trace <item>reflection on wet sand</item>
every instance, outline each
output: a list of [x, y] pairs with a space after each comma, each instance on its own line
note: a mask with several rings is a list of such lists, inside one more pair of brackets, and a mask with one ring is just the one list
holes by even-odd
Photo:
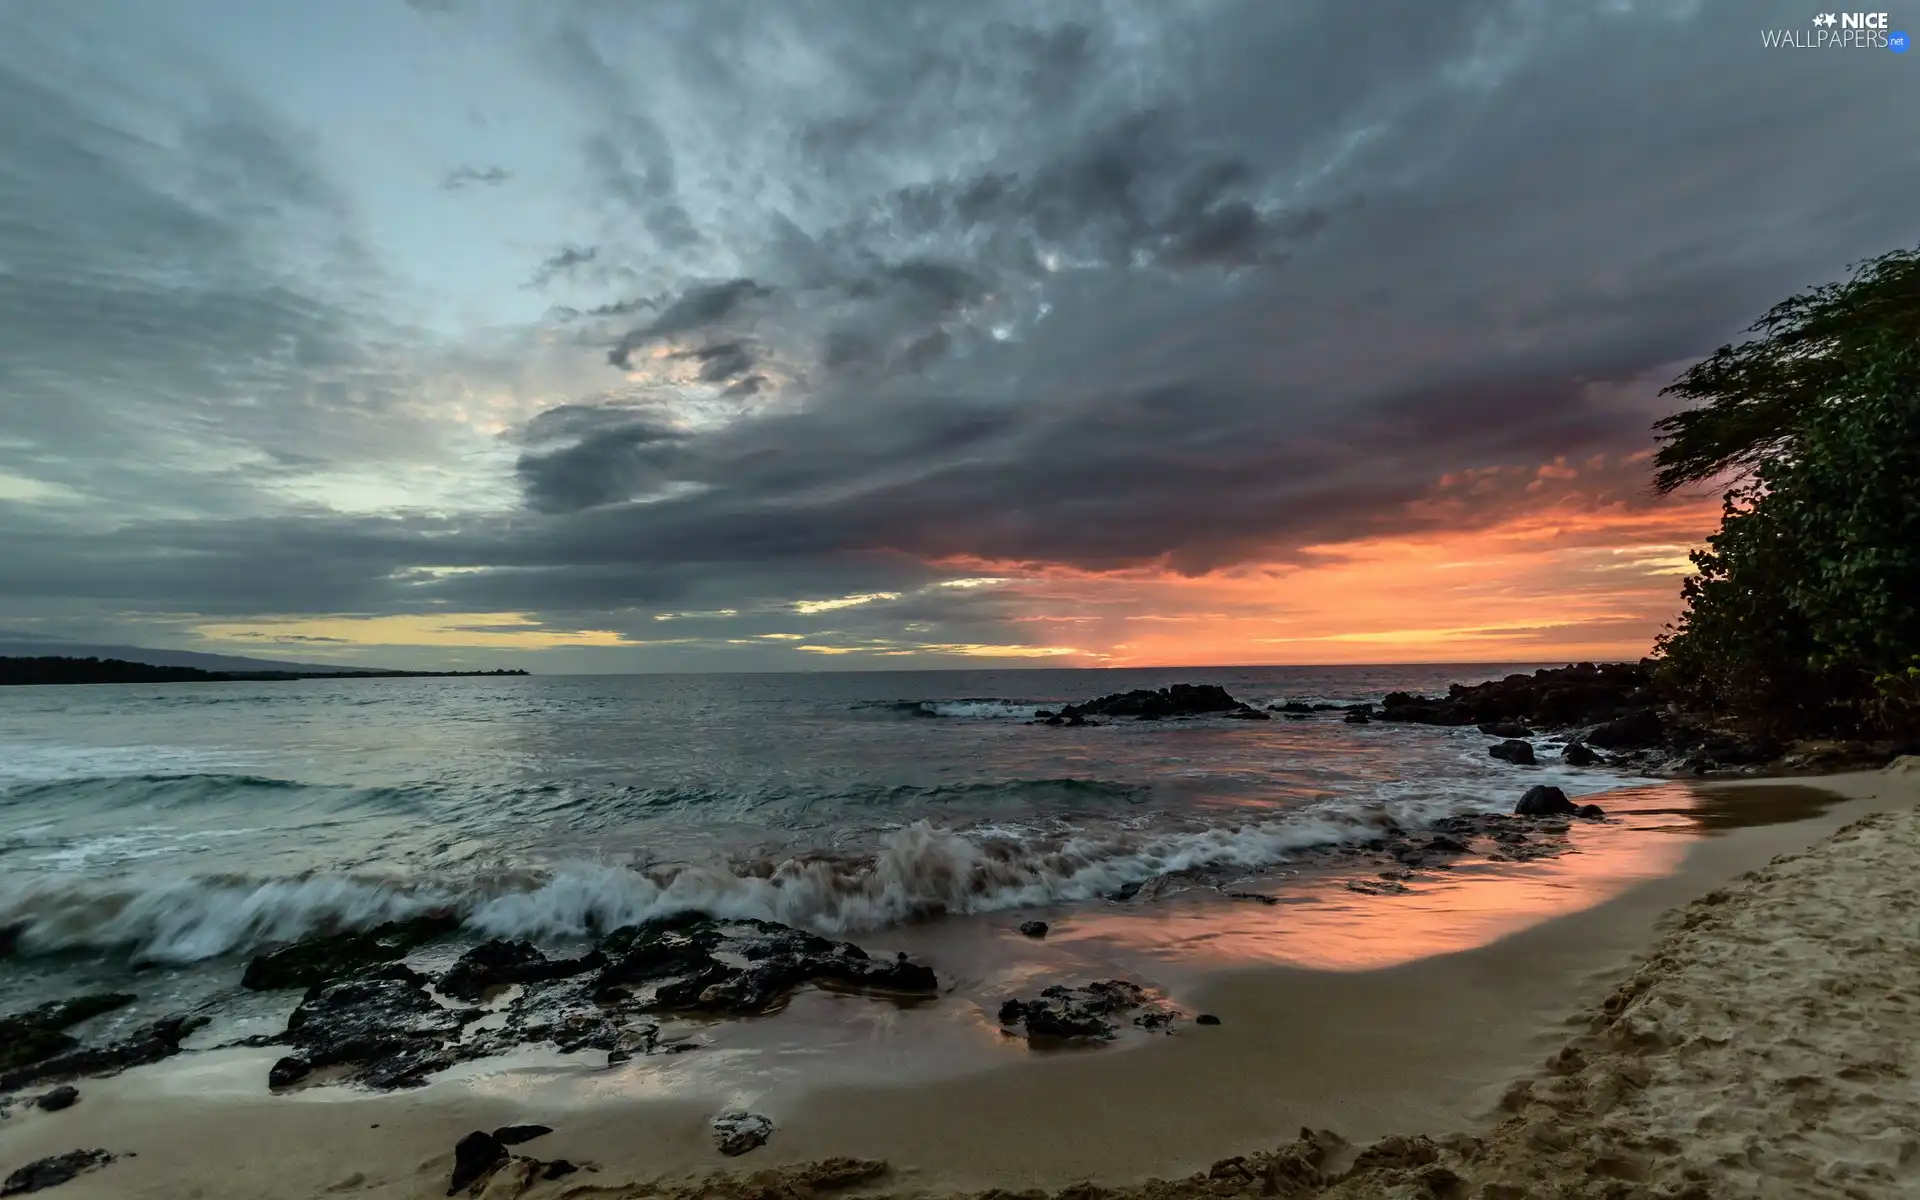
[[1818, 816], [1840, 799], [1832, 793], [1798, 784], [1750, 785], [1734, 788], [1669, 783], [1624, 789], [1597, 798], [1609, 814], [1604, 823], [1575, 822], [1564, 853], [1527, 862], [1499, 862], [1468, 855], [1447, 868], [1419, 870], [1404, 880], [1405, 892], [1369, 896], [1342, 885], [1375, 883], [1373, 872], [1320, 872], [1249, 880], [1235, 890], [1258, 892], [1274, 903], [1224, 902], [1214, 893], [1195, 893], [1146, 910], [1088, 910], [1075, 915], [1059, 930], [1063, 940], [1109, 944], [1109, 959], [1119, 959], [1126, 947], [1192, 971], [1271, 964], [1340, 972], [1374, 970], [1476, 948], [1549, 920], [1596, 906], [1641, 882], [1676, 872], [1689, 847], [1682, 838], [1646, 836], [1653, 833], [1711, 836], [1735, 829], [1796, 821]]
[[[1802, 784], [1781, 783], [1773, 784], [1750, 784], [1735, 788], [1694, 785], [1686, 788], [1685, 802], [1677, 807], [1647, 808], [1636, 813], [1640, 818], [1676, 817], [1681, 819], [1664, 824], [1646, 826], [1657, 831], [1713, 835], [1737, 829], [1804, 820], [1819, 816], [1844, 799], [1836, 793]], [[1664, 795], [1668, 788], [1653, 789]]]

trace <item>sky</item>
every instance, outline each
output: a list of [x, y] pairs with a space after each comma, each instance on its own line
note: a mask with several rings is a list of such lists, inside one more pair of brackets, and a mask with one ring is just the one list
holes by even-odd
[[1875, 48], [1766, 49], [1763, 29], [1808, 30], [1811, 13], [1785, 4], [1560, 0], [763, 0], [330, 0], [94, 0], [0, 6], [0, 634], [399, 666], [638, 671], [1565, 660], [1640, 656], [1676, 609], [1688, 555], [1719, 518], [1712, 490], [1656, 499], [1647, 468], [1663, 385], [1789, 294], [1920, 237], [1919, 58]]

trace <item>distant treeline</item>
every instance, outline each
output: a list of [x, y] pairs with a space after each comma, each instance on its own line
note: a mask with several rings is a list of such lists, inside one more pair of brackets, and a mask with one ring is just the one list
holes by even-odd
[[270, 681], [312, 679], [498, 676], [526, 676], [526, 670], [452, 671], [345, 670], [321, 672], [256, 671], [212, 671], [180, 666], [159, 666], [116, 659], [61, 657], [0, 657], [0, 686], [46, 684], [212, 682], [231, 681]]

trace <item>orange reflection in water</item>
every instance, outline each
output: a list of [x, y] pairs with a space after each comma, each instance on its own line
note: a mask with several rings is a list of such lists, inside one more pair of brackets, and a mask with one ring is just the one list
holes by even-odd
[[1573, 822], [1570, 848], [1558, 856], [1506, 863], [1484, 861], [1485, 842], [1451, 868], [1415, 872], [1402, 893], [1368, 894], [1344, 886], [1385, 884], [1374, 871], [1312, 872], [1237, 886], [1277, 899], [1274, 904], [1197, 895], [1177, 898], [1152, 910], [1086, 911], [1061, 930], [1063, 938], [1104, 943], [1203, 968], [1272, 965], [1343, 971], [1373, 970], [1479, 947], [1545, 921], [1599, 905], [1641, 882], [1677, 871], [1693, 837], [1710, 835], [1714, 825], [1691, 817], [1716, 811], [1712, 799], [1680, 785], [1661, 785], [1596, 797], [1609, 811], [1608, 823]]

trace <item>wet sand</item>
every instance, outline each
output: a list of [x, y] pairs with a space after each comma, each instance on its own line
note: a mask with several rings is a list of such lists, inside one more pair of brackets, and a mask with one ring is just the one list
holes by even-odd
[[[1150, 916], [1071, 915], [1035, 954], [1099, 964], [1115, 944], [1164, 963], [1164, 985], [1182, 1008], [1223, 1019], [1133, 1046], [1038, 1054], [1001, 1037], [977, 1004], [956, 994], [925, 1010], [900, 1010], [865, 999], [812, 995], [741, 1041], [692, 1054], [668, 1071], [497, 1070], [388, 1097], [335, 1087], [270, 1098], [260, 1084], [274, 1050], [199, 1053], [110, 1080], [81, 1081], [82, 1103], [63, 1113], [20, 1112], [0, 1126], [0, 1168], [85, 1146], [138, 1154], [61, 1186], [59, 1196], [386, 1197], [444, 1195], [453, 1142], [468, 1130], [536, 1120], [556, 1130], [524, 1150], [598, 1167], [526, 1195], [605, 1194], [624, 1182], [742, 1167], [756, 1170], [838, 1155], [889, 1161], [888, 1191], [1056, 1187], [1089, 1177], [1111, 1185], [1187, 1174], [1228, 1156], [1273, 1148], [1307, 1125], [1362, 1143], [1387, 1134], [1485, 1128], [1498, 1118], [1501, 1095], [1589, 1025], [1589, 1010], [1624, 981], [1662, 934], [1662, 915], [1780, 855], [1801, 851], [1866, 813], [1913, 808], [1920, 779], [1877, 772], [1818, 780], [1823, 793], [1775, 782], [1716, 786], [1705, 805], [1671, 803], [1674, 793], [1651, 793], [1564, 858], [1462, 869], [1399, 896], [1362, 896], [1329, 886], [1280, 906], [1167, 904]], [[706, 1128], [714, 1112], [742, 1105], [775, 1119], [774, 1139], [744, 1160], [721, 1159]], [[1011, 937], [1006, 929], [976, 922], [964, 937]], [[806, 1030], [832, 1026], [836, 1037], [810, 1040]]]

